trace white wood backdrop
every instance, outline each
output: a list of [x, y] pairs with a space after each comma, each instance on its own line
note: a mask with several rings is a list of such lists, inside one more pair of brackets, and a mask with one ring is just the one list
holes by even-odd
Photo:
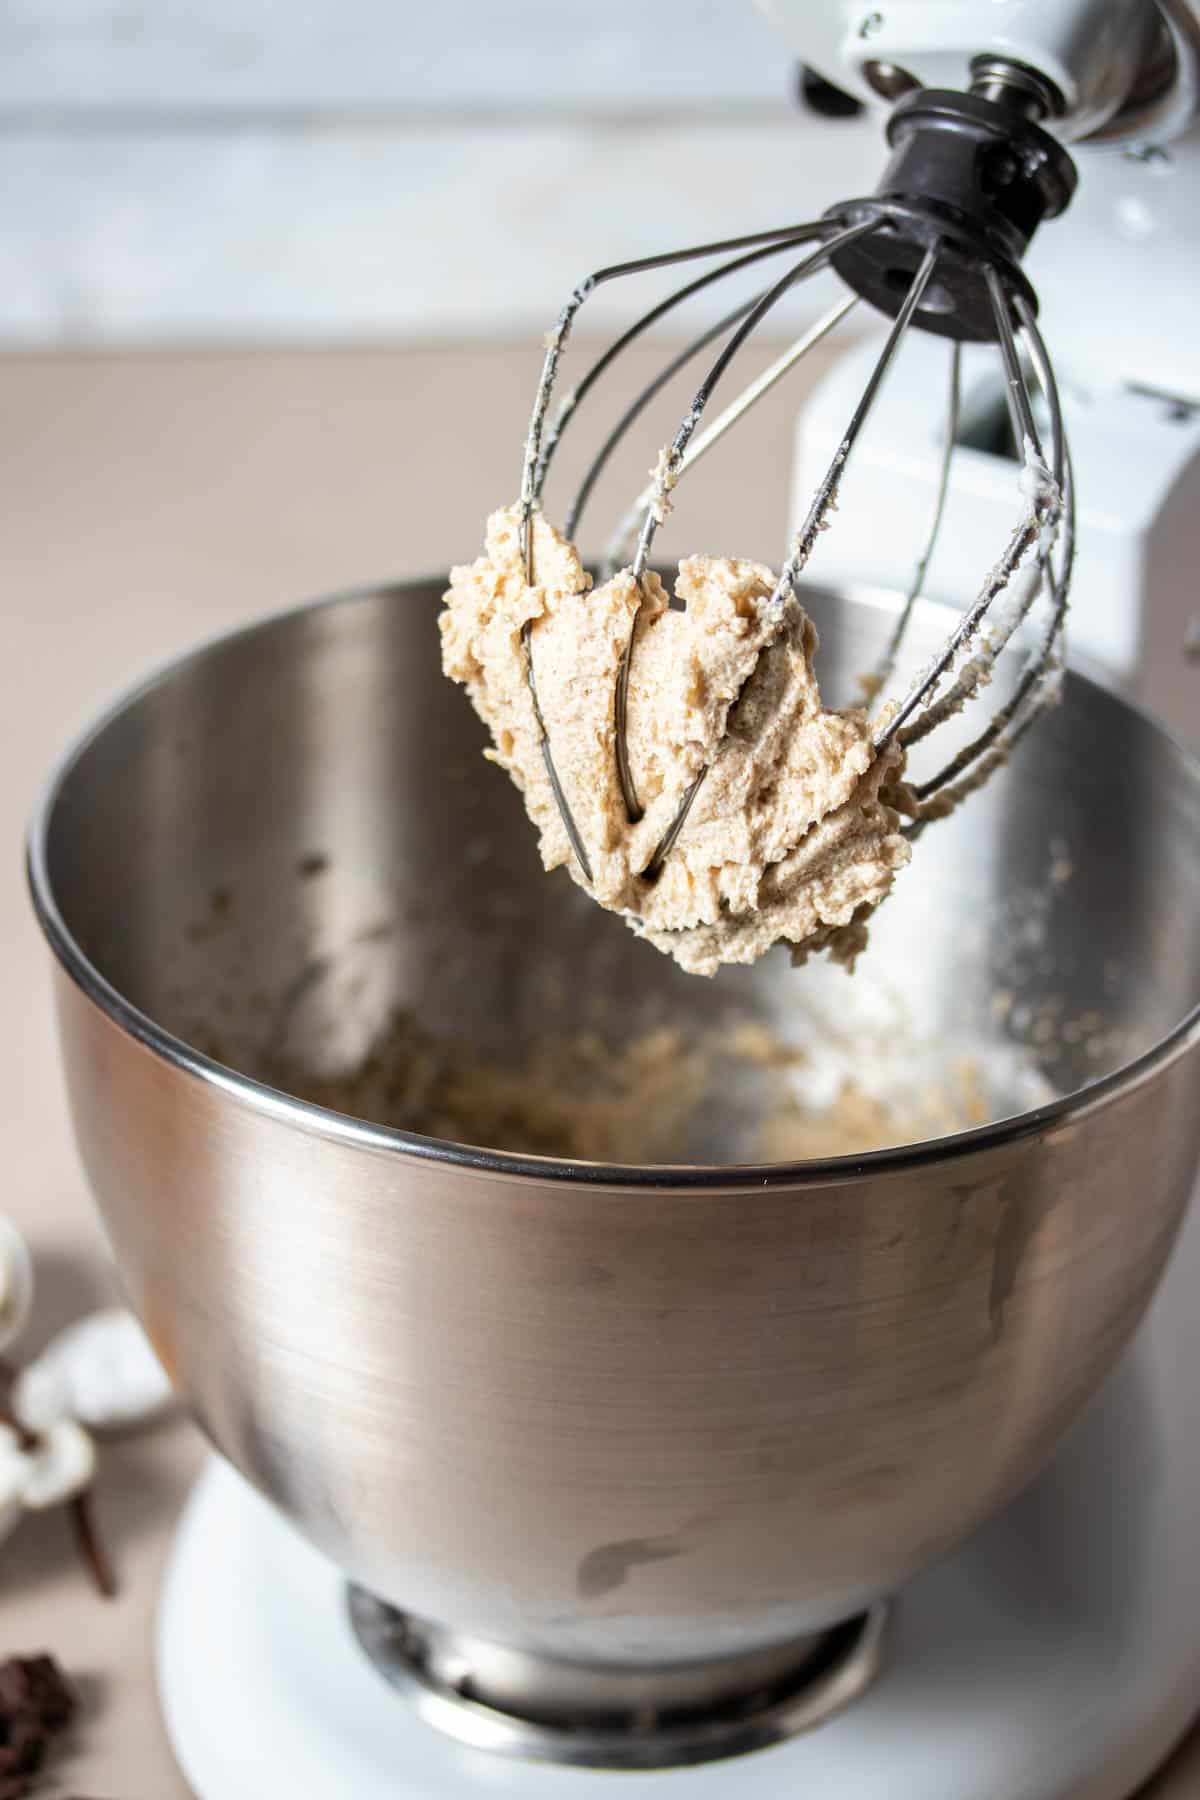
[[[0, 341], [10, 344], [333, 339], [496, 335], [540, 329], [581, 274], [604, 261], [807, 216], [838, 196], [872, 187], [881, 159], [877, 125], [814, 122], [794, 106], [792, 57], [745, 0], [434, 0], [0, 0]], [[593, 302], [595, 321], [628, 313], [629, 293]]]

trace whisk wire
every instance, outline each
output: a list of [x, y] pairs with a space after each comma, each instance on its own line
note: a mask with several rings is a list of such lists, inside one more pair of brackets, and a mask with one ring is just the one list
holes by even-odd
[[566, 536], [573, 540], [578, 529], [580, 519], [597, 481], [613, 454], [647, 406], [693, 358], [723, 335], [755, 305], [759, 296], [752, 295], [703, 332], [672, 358], [638, 394], [622, 414], [590, 463], [566, 512], [563, 529]]
[[912, 279], [904, 302], [894, 320], [843, 437], [825, 474], [819, 485], [778, 580], [772, 602], [778, 607], [789, 589], [794, 589], [796, 581], [810, 559], [817, 537], [824, 528], [830, 511], [836, 506], [838, 488], [855, 445], [871, 411], [880, 388], [920, 302], [937, 263], [941, 245], [935, 241], [926, 251]]
[[[1069, 455], [1064, 466], [1063, 489], [1063, 542], [1065, 574], [1051, 581], [1052, 611], [1041, 636], [1031, 653], [1009, 699], [997, 710], [985, 729], [934, 775], [912, 789], [919, 804], [941, 792], [991, 753], [1003, 760], [1038, 713], [1048, 704], [1049, 695], [1041, 692], [1052, 671], [1052, 658], [1064, 625], [1075, 536], [1075, 505], [1073, 480]], [[978, 785], [978, 775], [972, 785]]]
[[[647, 331], [679, 306], [714, 284], [812, 238], [814, 228], [807, 224], [705, 272], [666, 296], [625, 330], [599, 357], [562, 402], [540, 448], [534, 475], [534, 498], [540, 501], [549, 468], [559, 441], [579, 406], [597, 382], [623, 353]], [[720, 324], [709, 329], [705, 341], [711, 341], [753, 305], [756, 297], [751, 296]], [[658, 386], [670, 378], [665, 372], [658, 380]]]
[[901, 609], [885, 650], [869, 681], [871, 694], [881, 692], [893, 674], [918, 599], [924, 589], [928, 572], [940, 535], [944, 515], [954, 451], [957, 443], [961, 406], [961, 344], [954, 340], [951, 345], [948, 400], [944, 442], [940, 462], [938, 482], [924, 545], [916, 563]]
[[[925, 804], [936, 794], [942, 795], [939, 812], [966, 795], [996, 763], [1005, 759], [1034, 718], [1051, 702], [1055, 652], [1064, 627], [1075, 548], [1075, 489], [1056, 380], [1032, 307], [1020, 294], [1013, 296], [1013, 304], [1033, 369], [1048, 412], [1050, 437], [1050, 469], [1056, 492], [1046, 495], [1039, 483], [1032, 502], [1036, 513], [1040, 501], [1044, 515], [1036, 546], [1040, 579], [1017, 614], [992, 644], [991, 656], [998, 653], [1030, 611], [1039, 587], [1044, 583], [1051, 597], [1050, 615], [1008, 700], [997, 710], [985, 728], [934, 775], [913, 787], [918, 803]], [[1011, 328], [1006, 335], [998, 330], [1009, 390], [1013, 397], [1014, 429], [1025, 434], [1026, 418], [1032, 423], [1032, 407]], [[1061, 513], [1062, 543], [1059, 571], [1054, 571], [1052, 539]], [[1027, 438], [1026, 461], [1030, 450], [1041, 458], [1036, 429]], [[1003, 292], [994, 302], [1003, 310]], [[961, 780], [973, 768], [969, 783]]]
[[[979, 594], [937, 654], [918, 675], [903, 698], [875, 735], [876, 750], [883, 750], [898, 734], [906, 749], [922, 739], [968, 699], [979, 684], [983, 669], [968, 671], [935, 706], [933, 702], [941, 682], [975, 636], [993, 604], [1030, 551], [1038, 546], [1040, 558], [1047, 551], [1061, 512], [1062, 497], [1058, 482], [1037, 478], [1039, 469], [1046, 473], [1027, 384], [1022, 372], [1009, 318], [1007, 296], [996, 272], [989, 267], [986, 272], [1006, 379], [1006, 392], [1014, 421], [1014, 432], [1019, 430], [1025, 465], [1034, 482], [1029, 507], [1013, 532], [1001, 558], [989, 574]], [[1034, 603], [1038, 587], [1030, 584], [1018, 613], [1006, 630], [1009, 637]], [[925, 716], [910, 724], [913, 714], [923, 705]], [[1061, 411], [1056, 418], [1061, 441]]]
[[826, 266], [831, 256], [857, 239], [879, 229], [877, 221], [864, 222], [838, 232], [790, 268], [762, 294], [751, 311], [731, 335], [698, 388], [692, 402], [661, 462], [653, 483], [634, 560], [633, 573], [640, 580], [648, 564], [654, 536], [669, 507], [669, 495], [679, 476], [683, 459], [717, 385], [743, 344], [792, 286]]
[[[734, 399], [689, 445], [679, 467], [676, 478], [676, 484], [731, 428], [805, 356], [831, 333], [861, 301], [851, 292], [841, 298]], [[652, 480], [641, 491], [622, 521], [604, 553], [602, 565], [607, 576], [632, 556], [644, 514], [654, 497], [655, 485]]]
[[578, 312], [595, 290], [611, 281], [714, 256], [780, 242], [784, 245], [824, 235], [828, 228], [822, 220], [799, 226], [793, 225], [656, 254], [607, 266], [585, 277], [571, 293], [547, 339], [543, 365], [527, 431], [520, 501], [523, 522], [522, 549], [527, 582], [533, 583], [531, 514], [537, 498], [536, 479], [545, 421], [561, 358]]
[[532, 705], [542, 758], [555, 803], [572, 849], [586, 880], [592, 881], [592, 870], [583, 839], [573, 815], [554, 762], [549, 736], [538, 696], [532, 656], [531, 621], [526, 621], [521, 634], [525, 658], [526, 681]]
[[1010, 414], [1014, 439], [1018, 453], [1027, 457], [1030, 447], [1040, 459], [1042, 449], [1026, 381], [1022, 370], [1009, 312], [1009, 299], [996, 269], [990, 265], [984, 270], [1005, 376], [1005, 394]]
[[[783, 620], [783, 599], [795, 583], [811, 551], [824, 520], [835, 501], [838, 484], [888, 370], [936, 266], [939, 247], [936, 241], [927, 251], [910, 284], [906, 299], [895, 319], [843, 439], [819, 488], [768, 605]], [[658, 873], [678, 838], [710, 766], [705, 764], [686, 788], [672, 820], [652, 854], [645, 872], [650, 879]], [[618, 729], [618, 756], [622, 737]]]
[[1000, 561], [990, 572], [978, 596], [940, 649], [915, 679], [901, 701], [896, 705], [875, 735], [874, 742], [877, 752], [882, 752], [897, 735], [906, 746], [917, 740], [916, 727], [905, 728], [917, 708], [929, 702], [962, 648], [973, 638], [993, 602], [1006, 586], [1012, 575], [1039, 535], [1039, 528], [1031, 516], [1021, 520], [1011, 535]]
[[1020, 292], [1013, 295], [1013, 302], [1039, 386], [1046, 404], [1050, 424], [1051, 444], [1050, 467], [1056, 481], [1061, 483], [1065, 478], [1067, 455], [1061, 401], [1053, 366], [1033, 309]]
[[[742, 345], [791, 287], [825, 264], [835, 250], [879, 228], [876, 221], [841, 230], [791, 267], [765, 291], [731, 333], [695, 393], [692, 404], [660, 460], [632, 564], [632, 573], [646, 598], [644, 582], [655, 534], [669, 507], [669, 494], [677, 482], [688, 446], [699, 425], [716, 386]], [[628, 821], [635, 824], [643, 815], [632, 772], [628, 747], [627, 710], [631, 662], [639, 618], [636, 611], [618, 668], [615, 701], [615, 743], [618, 777]], [[658, 861], [661, 844], [651, 860]], [[690, 806], [695, 791], [684, 802]]]

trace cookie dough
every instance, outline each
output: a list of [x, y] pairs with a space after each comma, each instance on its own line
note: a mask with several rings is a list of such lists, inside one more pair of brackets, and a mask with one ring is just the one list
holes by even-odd
[[832, 1097], [816, 1100], [806, 1052], [757, 1021], [698, 1033], [664, 1025], [615, 1048], [591, 1032], [547, 1036], [508, 1059], [489, 1056], [470, 1041], [435, 1033], [409, 1013], [399, 1012], [361, 1065], [340, 1075], [318, 1077], [299, 1068], [271, 1067], [260, 1072], [284, 1089], [342, 1114], [467, 1145], [526, 1154], [625, 1164], [668, 1164], [694, 1161], [690, 1132], [697, 1115], [708, 1110], [714, 1093], [735, 1078], [754, 1096], [742, 1141], [730, 1145], [735, 1154], [757, 1162], [792, 1162], [850, 1155], [932, 1139], [985, 1122], [992, 1116], [979, 1068], [972, 1059], [962, 1059], [915, 1087], [899, 1080], [887, 1098], [846, 1077]]
[[546, 1037], [507, 1060], [485, 1054], [472, 1043], [429, 1030], [410, 1014], [400, 1012], [361, 1065], [344, 1074], [318, 1079], [300, 1069], [272, 1070], [275, 1082], [305, 1099], [350, 1116], [451, 1141], [495, 1150], [606, 1162], [661, 1163], [682, 1160], [688, 1125], [711, 1076], [712, 1053], [707, 1045], [685, 1045], [680, 1031], [663, 1026], [614, 1051], [592, 1032]]
[[[452, 571], [441, 622], [444, 670], [465, 687], [493, 737], [491, 755], [521, 788], [547, 870], [562, 865], [598, 900], [689, 971], [711, 976], [722, 963], [751, 963], [779, 941], [790, 945], [796, 962], [821, 948], [850, 965], [866, 940], [865, 922], [909, 856], [896, 808], [904, 805], [903, 752], [894, 745], [877, 756], [866, 712], [823, 708], [813, 667], [817, 633], [794, 596], [772, 604], [772, 571], [753, 562], [694, 555], [680, 563], [673, 607], [659, 578], [647, 574], [642, 588], [627, 569], [595, 589], [575, 549], [537, 512], [533, 520], [533, 584], [525, 582], [519, 509], [510, 506], [488, 520], [485, 555]], [[627, 736], [630, 768], [643, 816], [629, 821], [616, 769], [614, 700], [621, 661], [632, 634]], [[529, 666], [555, 769], [587, 854], [590, 880], [573, 853], [544, 762]], [[656, 874], [646, 874], [691, 782], [705, 773], [679, 836]]]

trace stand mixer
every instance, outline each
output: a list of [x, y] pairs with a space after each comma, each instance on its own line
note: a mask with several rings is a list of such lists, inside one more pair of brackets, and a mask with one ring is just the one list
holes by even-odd
[[[1193, 5], [1022, 4], [902, 3], [879, 10], [759, 0], [759, 6], [806, 60], [875, 113], [916, 85], [962, 85], [974, 57], [995, 52], [1028, 62], [1054, 82], [1063, 108], [1047, 127], [1069, 144], [1081, 178], [1064, 218], [1037, 234], [1024, 265], [1038, 292], [1043, 329], [1055, 352], [1062, 406], [1081, 502], [1076, 581], [1086, 600], [1070, 616], [1071, 654], [1194, 742], [1200, 718], [1200, 620], [1191, 575], [1200, 484], [1200, 348], [1192, 321], [1200, 270], [1200, 136], [1196, 124], [1200, 16]], [[846, 511], [873, 522], [870, 532], [830, 533], [821, 547], [823, 577], [837, 581], [895, 582], [897, 568], [916, 565], [922, 550], [921, 523], [936, 505], [945, 446], [944, 421], [930, 414], [929, 393], [942, 380], [936, 346], [914, 333], [877, 403], [874, 427], [859, 449], [845, 488]], [[922, 569], [922, 592], [958, 605], [977, 579], [978, 545], [1003, 532], [1011, 518], [1011, 467], [1003, 386], [988, 355], [968, 345], [963, 352], [963, 406], [950, 468], [946, 518], [936, 552]], [[793, 510], [799, 522], [865, 379], [874, 353], [865, 344], [850, 352], [813, 392], [797, 425]]]
[[[378, 1800], [604, 1800], [634, 1767], [651, 1795], [774, 1800], [804, 1792], [863, 1800], [1129, 1800], [1200, 1706], [1200, 1402], [1199, 1223], [1184, 1220], [1200, 1147], [1194, 1098], [1200, 1054], [1200, 768], [1118, 698], [1074, 674], [997, 779], [926, 837], [878, 918], [860, 971], [729, 970], [712, 986], [674, 971], [568, 885], [546, 886], [508, 783], [476, 771], [481, 734], [434, 667], [438, 585], [407, 584], [301, 610], [195, 653], [123, 702], [68, 754], [30, 837], [33, 897], [58, 963], [57, 996], [75, 1130], [132, 1296], [167, 1367], [223, 1456], [189, 1503], [164, 1593], [158, 1667], [171, 1738], [201, 1800], [288, 1792]], [[699, 1029], [743, 1012], [778, 1025], [808, 1004], [871, 1029], [874, 1005], [945, 1048], [996, 1022], [1044, 1069], [1054, 1097], [997, 1096], [998, 1123], [910, 1149], [789, 1167], [730, 1152], [688, 1167], [575, 1164], [454, 1145], [329, 1114], [264, 1084], [252, 1056], [277, 995], [300, 996], [314, 1044], [367, 1055], [384, 1005], [402, 1004], [504, 1050], [556, 994], [569, 1026], [599, 994], [632, 1026], [667, 1016]], [[1197, 21], [1186, 6], [1013, 4], [896, 5], [888, 14], [796, 8], [805, 58], [857, 92], [891, 98], [1032, 70], [1090, 185], [1087, 139], [1178, 132], [1191, 117]], [[1004, 440], [1007, 392], [977, 388], [970, 345], [954, 355], [962, 423], [1000, 415], [988, 447], [946, 447], [945, 407], [890, 410], [926, 347], [910, 334], [846, 476], [842, 509], [917, 443], [886, 582], [921, 561], [930, 518], [945, 513], [922, 585], [961, 604], [968, 553], [1009, 538], [1019, 433]], [[828, 531], [804, 583], [832, 690], [896, 658], [917, 682], [947, 643], [946, 610], [914, 599], [902, 647], [866, 538]], [[1073, 442], [1081, 521], [1074, 622], [1091, 608], [1090, 430], [1075, 418], [1071, 322], [1059, 326], [1062, 424], [1041, 369], [1023, 412], [1041, 390], [1064, 503]], [[866, 384], [837, 369], [801, 433], [799, 539]], [[1030, 665], [1000, 648], [992, 691], [1012, 721]], [[1067, 565], [1041, 568], [1052, 631], [1037, 677], [1055, 654]], [[1136, 472], [1167, 510], [1189, 460], [1175, 448], [1169, 474]], [[1115, 585], [1108, 643], [1138, 641]], [[1187, 707], [1177, 617], [1168, 702]], [[967, 719], [947, 720], [951, 762], [979, 735]], [[1068, 240], [1075, 204], [1037, 238]]]

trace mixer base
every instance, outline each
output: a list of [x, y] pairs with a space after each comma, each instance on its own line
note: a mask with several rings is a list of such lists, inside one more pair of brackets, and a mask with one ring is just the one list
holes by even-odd
[[[1200, 1563], [1194, 1543], [1200, 1504], [1200, 1324], [1200, 1213], [1194, 1207], [1162, 1288], [1135, 1343], [1035, 1485], [945, 1562], [916, 1579], [895, 1604], [882, 1671], [862, 1698], [819, 1728], [741, 1759], [646, 1772], [637, 1779], [640, 1800], [791, 1800], [802, 1793], [846, 1800], [1128, 1800], [1187, 1729], [1200, 1698]], [[300, 1538], [224, 1464], [214, 1461], [188, 1504], [168, 1574], [160, 1616], [157, 1664], [167, 1725], [186, 1776], [200, 1800], [255, 1800], [290, 1793], [326, 1800], [604, 1800], [628, 1783], [619, 1773], [498, 1758], [483, 1734], [469, 1745], [434, 1729], [377, 1671], [354, 1636], [340, 1573]]]
[[355, 1635], [371, 1662], [429, 1724], [468, 1744], [522, 1759], [602, 1769], [649, 1769], [681, 1766], [740, 1755], [814, 1728], [860, 1697], [874, 1678], [881, 1664], [887, 1609], [883, 1604], [844, 1624], [773, 1652], [634, 1676], [599, 1673], [493, 1646], [480, 1646], [411, 1618], [358, 1589], [350, 1589], [349, 1612]]

